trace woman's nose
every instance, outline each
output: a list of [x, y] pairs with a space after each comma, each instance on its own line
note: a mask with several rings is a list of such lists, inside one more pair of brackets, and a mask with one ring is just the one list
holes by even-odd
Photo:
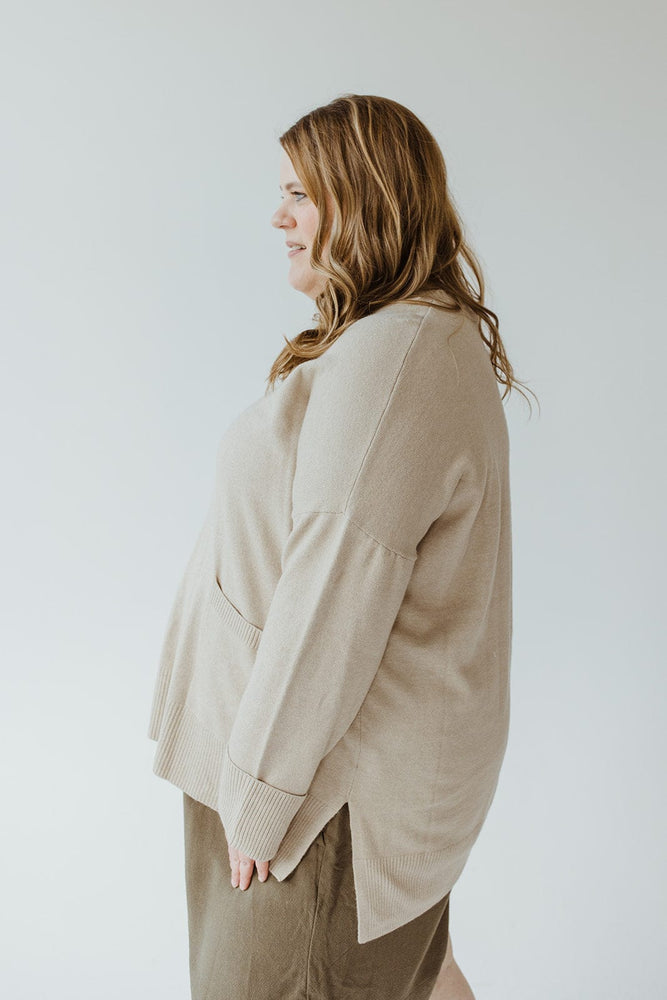
[[281, 228], [285, 226], [290, 226], [293, 221], [290, 217], [284, 206], [281, 204], [271, 218], [271, 225], [277, 228]]

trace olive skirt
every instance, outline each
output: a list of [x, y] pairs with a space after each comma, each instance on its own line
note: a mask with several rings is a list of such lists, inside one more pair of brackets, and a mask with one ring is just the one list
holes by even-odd
[[420, 916], [380, 937], [359, 945], [357, 938], [357, 922], [348, 803], [328, 821], [295, 868], [282, 882], [270, 874], [266, 882], [260, 883], [255, 868], [248, 889], [233, 888], [224, 828], [219, 813], [184, 793], [184, 827], [191, 1000], [409, 1000], [429, 1000], [447, 949], [450, 893]]

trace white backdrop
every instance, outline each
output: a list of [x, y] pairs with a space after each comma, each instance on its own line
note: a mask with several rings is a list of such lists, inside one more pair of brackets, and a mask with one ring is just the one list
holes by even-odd
[[648, 2], [359, 2], [223, 4], [196, 0], [24, 0], [1, 5], [0, 249], [3, 435], [2, 752], [2, 993], [14, 1000], [30, 998], [182, 1000], [189, 995], [181, 792], [152, 774], [153, 744], [146, 736], [157, 659], [170, 602], [209, 501], [217, 441], [234, 415], [264, 392], [266, 374], [282, 343], [309, 323], [314, 303], [289, 287], [283, 236], [269, 225], [278, 201], [279, 133], [306, 111], [345, 92], [374, 93], [401, 101], [422, 117], [441, 143], [468, 236], [480, 258], [510, 361], [541, 398], [541, 415], [514, 395], [507, 405], [512, 447], [515, 601], [511, 735], [495, 802], [451, 901], [453, 949], [479, 1000], [644, 1000], [665, 990], [665, 638], [659, 618], [665, 602], [665, 269], [664, 4]]

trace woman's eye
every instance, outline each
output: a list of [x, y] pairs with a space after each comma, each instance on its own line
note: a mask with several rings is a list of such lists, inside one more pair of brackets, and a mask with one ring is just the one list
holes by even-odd
[[[294, 191], [290, 193], [292, 194], [296, 200], [300, 200], [308, 196], [305, 193]], [[285, 195], [281, 195], [280, 198], [281, 201], [285, 200]]]

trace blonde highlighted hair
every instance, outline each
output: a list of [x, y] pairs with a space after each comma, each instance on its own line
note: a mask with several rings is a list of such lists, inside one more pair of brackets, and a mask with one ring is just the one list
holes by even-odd
[[[319, 210], [318, 226], [311, 250], [310, 267], [326, 276], [326, 285], [316, 299], [315, 326], [290, 339], [274, 361], [267, 380], [270, 388], [303, 361], [320, 356], [353, 322], [396, 300], [417, 300], [419, 295], [442, 289], [454, 300], [453, 311], [466, 307], [479, 317], [479, 332], [487, 347], [497, 380], [504, 386], [503, 399], [514, 388], [527, 398], [515, 376], [500, 337], [498, 316], [484, 304], [484, 282], [481, 267], [464, 236], [462, 223], [450, 194], [444, 157], [433, 135], [412, 111], [391, 99], [370, 95], [345, 94], [309, 112], [278, 137], [309, 198]], [[465, 275], [464, 264], [471, 270], [473, 282]], [[322, 252], [330, 235], [327, 257]]]

